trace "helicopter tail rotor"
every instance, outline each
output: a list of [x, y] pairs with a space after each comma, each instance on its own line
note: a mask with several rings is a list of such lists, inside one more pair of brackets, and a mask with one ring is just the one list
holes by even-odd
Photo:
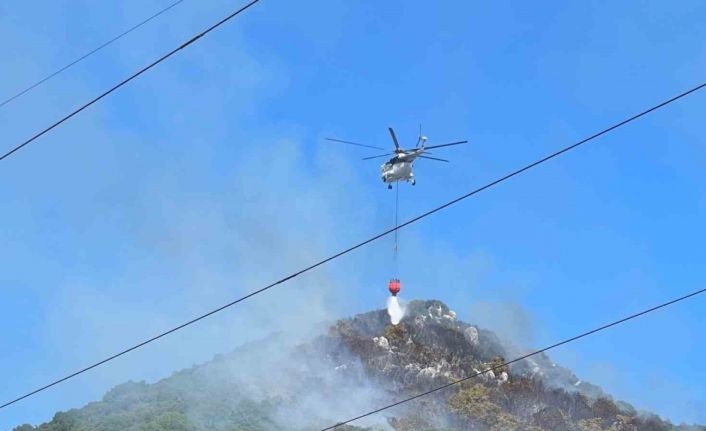
[[427, 137], [422, 135], [422, 126], [420, 122], [419, 128], [419, 132], [417, 144], [416, 143], [415, 149], [419, 149], [421, 144], [421, 148], [425, 148], [425, 146], [427, 141]]

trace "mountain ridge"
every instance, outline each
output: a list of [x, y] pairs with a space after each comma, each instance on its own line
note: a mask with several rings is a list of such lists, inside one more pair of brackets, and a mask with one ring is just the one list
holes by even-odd
[[[407, 303], [405, 316], [398, 325], [391, 325], [386, 310], [377, 310], [334, 321], [324, 332], [288, 347], [286, 335], [273, 335], [261, 341], [242, 346], [227, 354], [216, 355], [211, 361], [179, 371], [155, 383], [129, 382], [112, 388], [101, 400], [70, 411], [57, 413], [50, 422], [38, 426], [22, 425], [12, 431], [95, 431], [135, 430], [144, 431], [179, 430], [247, 431], [266, 430], [318, 430], [398, 400], [469, 376], [521, 355], [522, 351], [503, 341], [493, 332], [459, 320], [445, 304], [436, 300], [418, 300]], [[599, 387], [581, 380], [569, 370], [556, 364], [544, 353], [494, 372], [490, 371], [463, 383], [339, 429], [343, 430], [446, 431], [466, 430], [565, 431], [706, 431], [704, 426], [674, 425], [654, 415], [638, 412], [629, 404], [614, 400]]]

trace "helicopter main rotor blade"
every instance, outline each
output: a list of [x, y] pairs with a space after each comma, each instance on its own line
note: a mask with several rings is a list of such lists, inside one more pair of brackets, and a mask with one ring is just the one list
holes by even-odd
[[423, 156], [417, 156], [420, 158], [428, 159], [437, 161], [446, 162], [450, 162], [449, 160], [438, 158], [426, 156], [421, 155]]
[[394, 131], [390, 126], [389, 128], [388, 128], [391, 135], [393, 141], [395, 145], [396, 150], [399, 150], [400, 148], [397, 138]]
[[450, 146], [464, 144], [469, 142], [466, 140], [463, 141], [459, 141], [446, 144], [430, 146], [424, 147], [427, 149], [439, 148], [444, 147]]
[[396, 154], [394, 153], [388, 153], [386, 154], [385, 154], [373, 156], [362, 158], [362, 160], [368, 160], [383, 157], [385, 157]]
[[419, 126], [419, 131], [418, 140], [416, 145], [415, 148], [418, 148], [421, 142], [422, 138], [422, 127], [421, 122]]
[[383, 148], [375, 146], [367, 145], [354, 142], [337, 139], [331, 138], [324, 138], [327, 140], [346, 144], [351, 145], [363, 147], [377, 149], [381, 150], [385, 150], [385, 148]]

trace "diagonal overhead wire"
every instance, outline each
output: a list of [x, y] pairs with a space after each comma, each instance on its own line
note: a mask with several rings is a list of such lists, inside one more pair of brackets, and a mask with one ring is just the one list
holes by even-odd
[[0, 108], [20, 97], [70, 68], [108, 46], [141, 27], [177, 6], [186, 0], [178, 0], [131, 27], [95, 48], [72, 61], [50, 74], [15, 94], [0, 102]]
[[592, 135], [578, 142], [563, 148], [549, 155], [505, 175], [489, 183], [435, 208], [419, 215], [405, 222], [321, 260], [283, 278], [224, 305], [192, 319], [184, 323], [123, 350], [111, 356], [9, 401], [0, 406], [0, 410], [75, 377], [120, 357], [182, 329], [242, 302], [252, 297], [284, 283], [327, 263], [362, 247], [405, 227], [445, 209], [457, 203], [508, 180], [522, 173], [540, 165], [610, 132], [706, 87], [706, 82], [692, 88]]
[[563, 340], [552, 345], [506, 362], [502, 364], [491, 367], [463, 378], [401, 400], [338, 423], [329, 427], [323, 429], [320, 431], [328, 431], [372, 415], [402, 404], [427, 396], [478, 377], [491, 371], [496, 371], [515, 363], [531, 357], [595, 334], [643, 316], [650, 313], [686, 300], [701, 294], [706, 293], [706, 289], [701, 289], [688, 294], [650, 308], [621, 319], [570, 338]]
[[161, 57], [157, 60], [120, 82], [111, 88], [88, 102], [56, 122], [15, 147], [7, 152], [0, 156], [0, 162], [36, 140], [40, 137], [57, 127], [81, 112], [120, 88], [149, 70], [217, 28], [229, 21], [261, 0], [253, 0], [247, 4], [190, 39], [186, 42]]

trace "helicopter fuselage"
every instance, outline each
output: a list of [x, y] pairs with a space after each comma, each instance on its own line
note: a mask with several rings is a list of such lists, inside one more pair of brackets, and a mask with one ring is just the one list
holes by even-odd
[[384, 183], [392, 183], [398, 181], [406, 181], [415, 184], [413, 172], [413, 163], [416, 158], [423, 153], [424, 149], [420, 148], [415, 150], [407, 151], [402, 150], [387, 162], [381, 166], [381, 176]]
[[394, 162], [390, 161], [381, 166], [381, 172], [382, 180], [386, 183], [390, 183], [403, 180], [408, 182], [413, 181], [412, 162], [410, 162], [395, 160]]

